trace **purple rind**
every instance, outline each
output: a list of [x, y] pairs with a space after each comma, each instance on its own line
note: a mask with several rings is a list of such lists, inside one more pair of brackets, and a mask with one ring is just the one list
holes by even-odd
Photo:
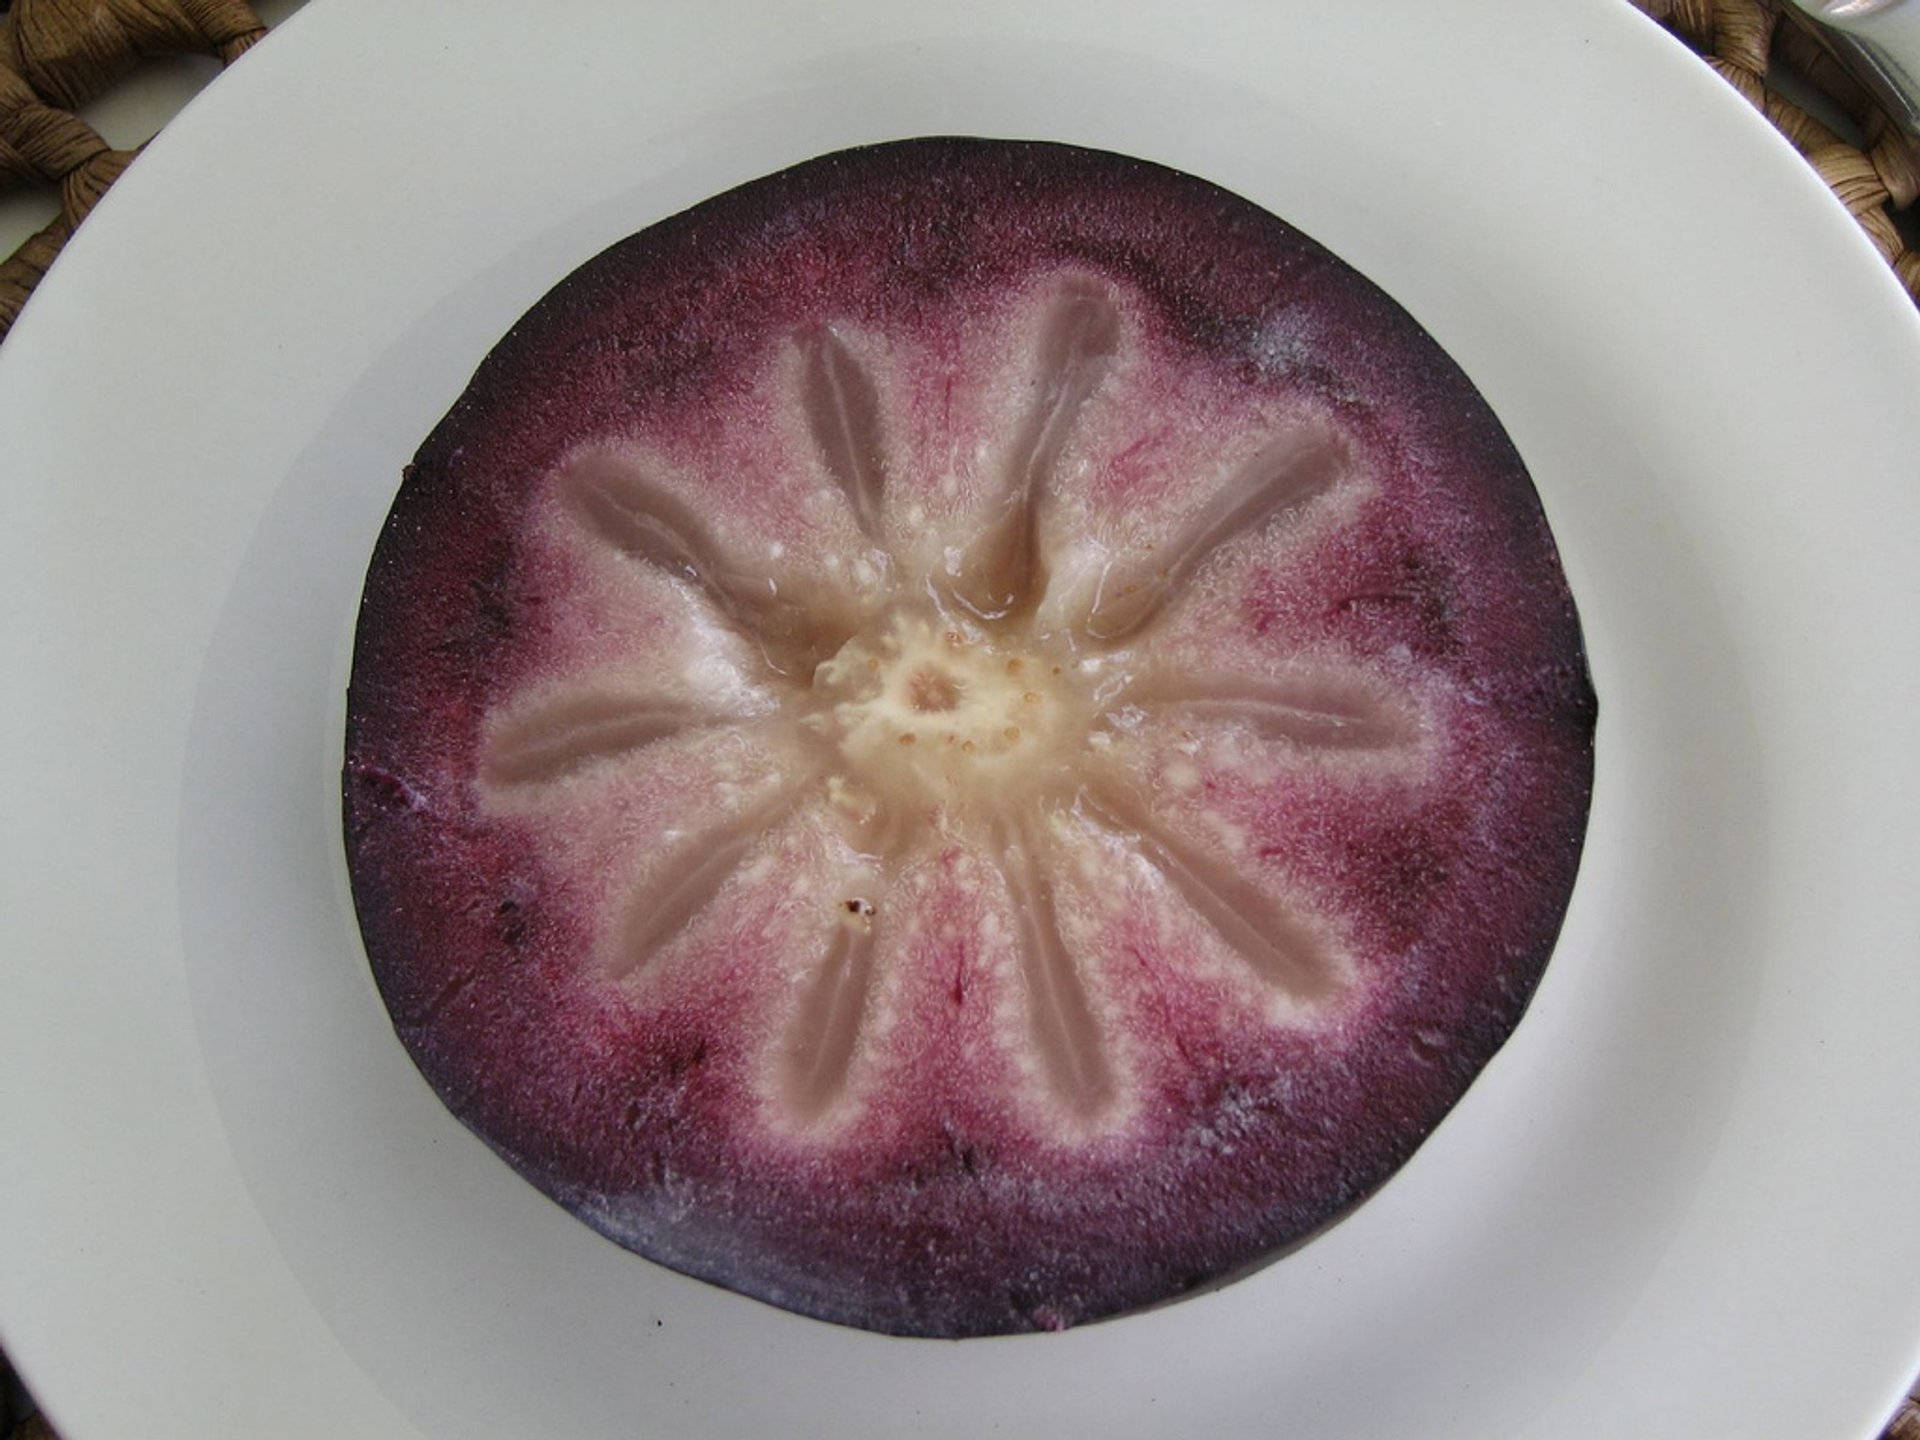
[[[1592, 780], [1595, 705], [1577, 620], [1531, 480], [1503, 430], [1464, 375], [1397, 304], [1285, 223], [1202, 181], [1142, 162], [1055, 145], [944, 139], [850, 150], [738, 188], [614, 246], [564, 280], [503, 338], [409, 466], [367, 574], [350, 681], [343, 799], [354, 900], [375, 979], [405, 1048], [450, 1109], [529, 1180], [606, 1236], [674, 1268], [800, 1313], [898, 1335], [961, 1336], [1056, 1328], [1150, 1304], [1238, 1270], [1337, 1217], [1393, 1173], [1437, 1125], [1522, 1017], [1552, 950], [1578, 867]], [[1259, 387], [1259, 318], [1282, 308], [1325, 327], [1315, 365], [1290, 377], [1390, 452], [1447, 456], [1445, 509], [1459, 529], [1430, 569], [1394, 574], [1394, 613], [1325, 622], [1326, 637], [1391, 635], [1417, 658], [1467, 674], [1521, 756], [1471, 814], [1330, 860], [1390, 875], [1397, 898], [1378, 925], [1419, 962], [1382, 986], [1366, 1018], [1371, 1041], [1329, 1063], [1304, 1036], [1263, 1047], [1222, 1036], [1207, 1077], [1146, 1148], [1100, 1150], [1053, 1165], [939, 1112], [871, 1155], [808, 1163], [737, 1140], [738, 1077], [727, 1072], [725, 1007], [638, 1017], [578, 978], [579, 923], [527, 835], [479, 815], [470, 791], [482, 720], [536, 660], [551, 599], [519, 559], [516, 537], [536, 480], [584, 441], [722, 417], [765, 330], [815, 320], [816, 293], [781, 284], [797, 246], [858, 322], [899, 326], [1041, 264], [1070, 264], [1113, 276], [1148, 299], [1180, 346]], [[1219, 1116], [1235, 1116], [1233, 1163], [1180, 1138]], [[1510, 572], [1468, 597], [1450, 559], [1498, 556]], [[1248, 597], [1249, 627], [1300, 621], [1257, 593]], [[1412, 1043], [1425, 1030], [1447, 1036], [1438, 1052]]]

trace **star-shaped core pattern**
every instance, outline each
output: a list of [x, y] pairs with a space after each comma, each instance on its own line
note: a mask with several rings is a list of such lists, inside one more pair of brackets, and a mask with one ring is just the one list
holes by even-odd
[[1275, 217], [1201, 180], [1119, 156], [1031, 143], [931, 139], [831, 155], [716, 197], [614, 246], [553, 289], [505, 336], [416, 455], [370, 563], [349, 693], [344, 796], [349, 867], [371, 967], [400, 1039], [448, 1106], [515, 1168], [589, 1225], [659, 1262], [804, 1314], [889, 1332], [949, 1336], [1054, 1328], [1178, 1294], [1306, 1234], [1381, 1183], [1440, 1121], [1520, 1018], [1560, 928], [1584, 835], [1595, 713], [1576, 616], [1530, 477], [1488, 406], [1418, 324], [1361, 276]]
[[793, 338], [777, 404], [796, 413], [859, 547], [821, 583], [783, 579], [715, 533], [686, 493], [632, 451], [600, 445], [569, 457], [552, 484], [558, 513], [575, 538], [672, 587], [689, 620], [736, 639], [732, 695], [758, 700], [748, 713], [649, 682], [666, 677], [599, 671], [503, 700], [488, 722], [480, 779], [509, 809], [540, 810], [544, 793], [571, 807], [625, 766], [688, 764], [674, 740], [739, 737], [768, 762], [730, 814], [676, 836], [625, 899], [600, 949], [608, 978], [637, 986], [802, 816], [845, 851], [844, 885], [815, 896], [813, 960], [774, 1047], [770, 1100], [797, 1124], [818, 1122], [850, 1099], [851, 1066], [872, 1010], [878, 941], [910, 906], [901, 876], [935, 848], [959, 844], [992, 866], [998, 931], [1011, 937], [1026, 1012], [1021, 1030], [1052, 1103], [1087, 1124], [1112, 1113], [1126, 1088], [1090, 990], [1090, 961], [1064, 934], [1059, 896], [1076, 854], [1103, 846], [1139, 860], [1293, 1014], [1336, 1006], [1351, 970], [1338, 928], [1287, 899], [1285, 883], [1156, 813], [1146, 734], [1175, 730], [1192, 740], [1231, 735], [1275, 766], [1310, 761], [1334, 779], [1417, 758], [1423, 723], [1414, 696], [1359, 667], [1308, 659], [1255, 676], [1198, 670], [1153, 644], [1165, 618], [1216, 555], [1296, 523], [1319, 507], [1341, 524], [1335, 492], [1364, 486], [1337, 425], [1305, 409], [1222, 468], [1153, 547], [1105, 556], [1078, 587], [1057, 584], [1040, 539], [1057, 469], [1121, 347], [1123, 310], [1096, 285], [1068, 278], [1039, 303], [1033, 355], [1019, 358], [1026, 395], [993, 482], [937, 565], [923, 564], [893, 506], [892, 470], [926, 462], [895, 447], [878, 384], [834, 323]]

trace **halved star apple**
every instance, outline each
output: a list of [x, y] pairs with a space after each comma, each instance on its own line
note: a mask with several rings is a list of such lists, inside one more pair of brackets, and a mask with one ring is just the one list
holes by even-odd
[[1278, 219], [1198, 179], [1114, 155], [1042, 144], [930, 140], [835, 154], [729, 192], [617, 245], [558, 285], [500, 343], [408, 470], [369, 571], [352, 675], [345, 771], [346, 844], [367, 951], [399, 1036], [450, 1108], [535, 1185], [618, 1243], [680, 1270], [815, 1317], [889, 1332], [946, 1336], [1055, 1328], [1171, 1296], [1300, 1238], [1380, 1184], [1437, 1124], [1520, 1019], [1553, 945], [1575, 875], [1589, 801], [1595, 709], [1574, 609], [1531, 481], [1492, 412], [1430, 337], [1364, 278]]

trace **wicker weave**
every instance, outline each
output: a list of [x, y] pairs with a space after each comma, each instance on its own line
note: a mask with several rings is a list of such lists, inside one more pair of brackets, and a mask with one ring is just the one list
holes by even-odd
[[[246, 0], [16, 0], [0, 20], [0, 191], [30, 185], [58, 190], [60, 214], [0, 266], [0, 338], [68, 238], [134, 155], [113, 149], [74, 111], [152, 56], [203, 52], [231, 64], [266, 32]], [[1633, 0], [1690, 43], [1712, 68], [1768, 117], [1844, 203], [1916, 299], [1920, 301], [1920, 256], [1901, 229], [1920, 191], [1920, 149], [1888, 123], [1869, 95], [1824, 46], [1815, 28], [1774, 0]], [[14, 1421], [0, 1401], [0, 1440], [59, 1440], [41, 1417]], [[1782, 92], [1811, 88], [1829, 100], [1852, 139], [1807, 112]], [[1881, 1440], [1920, 1440], [1919, 1390], [1900, 1407]]]
[[[1900, 222], [1920, 193], [1920, 146], [1891, 123], [1871, 95], [1828, 50], [1815, 24], [1779, 0], [1634, 0], [1635, 4], [1686, 40], [1725, 81], [1762, 112], [1804, 157], [1855, 218], [1914, 298], [1920, 302], [1920, 256]], [[1838, 120], [1854, 130], [1858, 146], [1789, 98], [1787, 92], [1808, 90], [1829, 100]]]
[[0, 336], [4, 336], [23, 304], [74, 230], [132, 158], [131, 152], [113, 150], [73, 109], [107, 89], [150, 56], [207, 52], [230, 64], [265, 33], [265, 27], [245, 0], [17, 0], [0, 22], [0, 191], [31, 185], [58, 188], [60, 213], [0, 266]]

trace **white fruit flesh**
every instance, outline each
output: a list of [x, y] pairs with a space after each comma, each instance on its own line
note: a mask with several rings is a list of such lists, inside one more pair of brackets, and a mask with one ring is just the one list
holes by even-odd
[[1080, 750], [1088, 744], [1092, 708], [1088, 694], [1097, 677], [1072, 661], [1072, 655], [1037, 642], [1007, 644], [961, 622], [895, 612], [876, 634], [857, 635], [815, 672], [814, 688], [827, 707], [813, 723], [830, 739], [849, 779], [849, 795], [869, 794], [871, 807], [913, 808], [931, 805], [972, 814], [1046, 794], [1070, 793]]

